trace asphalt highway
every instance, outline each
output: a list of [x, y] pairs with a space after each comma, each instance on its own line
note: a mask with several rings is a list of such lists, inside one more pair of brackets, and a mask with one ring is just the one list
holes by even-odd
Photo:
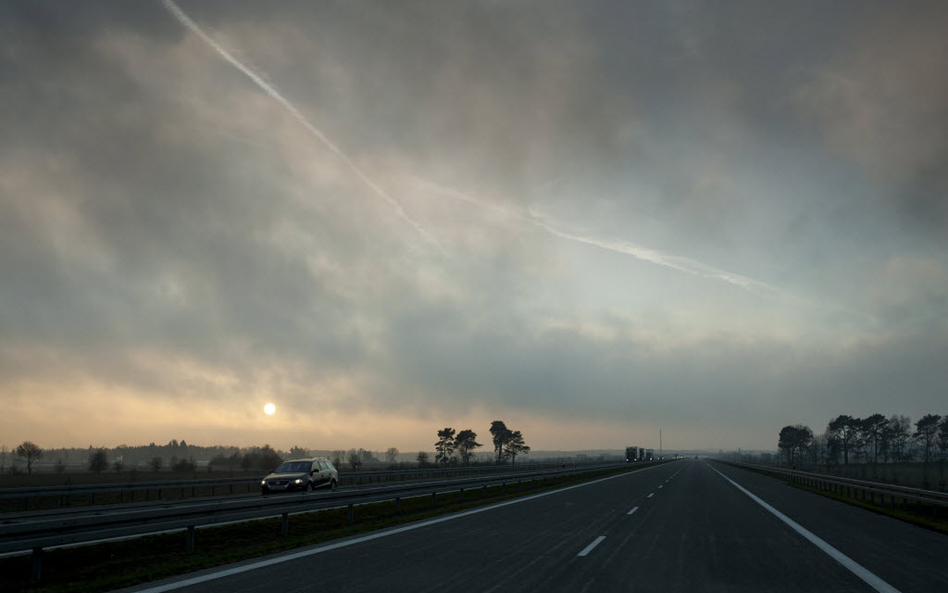
[[817, 592], [948, 592], [948, 537], [792, 487], [747, 471], [691, 458], [508, 503], [428, 521], [138, 587], [129, 591], [225, 593], [236, 591], [433, 592], [624, 591]]

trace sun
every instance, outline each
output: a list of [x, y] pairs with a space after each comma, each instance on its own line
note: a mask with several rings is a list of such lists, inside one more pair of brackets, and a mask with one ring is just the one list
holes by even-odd
[[268, 403], [264, 406], [264, 410], [265, 414], [269, 415], [273, 415], [274, 414], [276, 410], [276, 406], [272, 403]]

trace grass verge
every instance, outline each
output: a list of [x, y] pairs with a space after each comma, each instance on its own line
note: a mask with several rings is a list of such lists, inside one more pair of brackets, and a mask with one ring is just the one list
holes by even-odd
[[878, 502], [851, 497], [831, 491], [824, 490], [811, 486], [799, 483], [784, 482], [791, 486], [830, 498], [880, 514], [888, 516], [931, 530], [948, 535], [948, 520], [945, 509], [933, 511], [933, 506], [924, 504], [919, 507], [911, 503], [908, 507], [883, 505]]
[[43, 556], [43, 577], [39, 582], [31, 579], [31, 559], [29, 555], [0, 559], [0, 568], [6, 592], [54, 593], [107, 591], [271, 554], [490, 504], [634, 470], [640, 468], [617, 468], [578, 475], [540, 479], [531, 482], [511, 483], [504, 488], [499, 486], [466, 489], [463, 502], [458, 492], [439, 494], [434, 507], [430, 495], [402, 499], [399, 511], [392, 501], [355, 506], [354, 523], [348, 523], [348, 509], [334, 509], [290, 516], [288, 535], [280, 535], [281, 519], [266, 519], [231, 525], [197, 529], [195, 552], [185, 552], [186, 532], [146, 536], [137, 539], [46, 551]]

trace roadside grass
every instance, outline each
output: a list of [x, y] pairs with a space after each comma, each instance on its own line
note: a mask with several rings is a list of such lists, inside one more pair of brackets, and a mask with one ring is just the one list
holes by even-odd
[[907, 505], [899, 506], [884, 505], [878, 502], [848, 496], [838, 493], [799, 483], [783, 482], [791, 486], [830, 498], [880, 514], [888, 516], [928, 529], [944, 534], [948, 534], [948, 509], [942, 509], [926, 504], [917, 505], [909, 501]]
[[43, 572], [41, 581], [31, 581], [31, 557], [27, 555], [0, 559], [0, 572], [3, 576], [4, 592], [54, 593], [107, 591], [333, 540], [500, 502], [616, 474], [638, 470], [640, 467], [622, 467], [569, 476], [546, 478], [496, 486], [466, 489], [463, 502], [459, 492], [438, 494], [433, 506], [431, 494], [401, 499], [399, 511], [391, 501], [354, 506], [354, 523], [348, 523], [348, 508], [332, 509], [289, 516], [288, 535], [281, 535], [281, 520], [276, 518], [197, 529], [195, 551], [185, 552], [186, 532], [152, 535], [136, 539], [45, 551], [42, 558]]

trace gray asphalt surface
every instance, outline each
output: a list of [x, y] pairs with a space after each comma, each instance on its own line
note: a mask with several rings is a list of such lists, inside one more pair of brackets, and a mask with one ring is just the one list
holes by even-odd
[[[713, 466], [902, 593], [948, 591], [948, 537], [804, 491], [746, 471], [702, 460], [684, 460], [470, 515], [332, 549], [172, 590], [208, 593], [243, 591], [427, 592], [626, 591], [715, 591], [728, 592], [802, 591], [871, 592], [873, 588], [715, 472]], [[199, 574], [215, 575], [220, 569]]]

